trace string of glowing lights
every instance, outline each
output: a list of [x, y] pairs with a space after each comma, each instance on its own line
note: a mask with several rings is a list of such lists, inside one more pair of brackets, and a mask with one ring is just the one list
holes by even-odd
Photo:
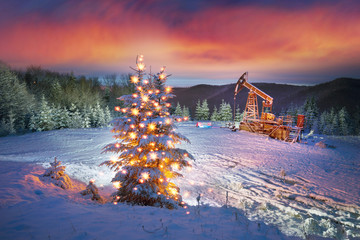
[[[126, 107], [115, 107], [115, 111], [121, 112], [124, 115], [114, 122], [115, 126], [112, 131], [117, 142], [106, 146], [104, 152], [114, 152], [119, 154], [118, 157], [103, 163], [116, 170], [120, 170], [113, 179], [113, 185], [118, 191], [118, 193], [126, 190], [131, 195], [141, 194], [147, 188], [145, 184], [150, 184], [156, 191], [157, 196], [163, 196], [168, 200], [172, 199], [179, 203], [180, 206], [186, 206], [179, 193], [180, 189], [173, 183], [170, 180], [175, 177], [182, 176], [178, 171], [185, 167], [191, 166], [185, 158], [194, 159], [186, 151], [176, 148], [174, 144], [178, 144], [182, 141], [188, 141], [187, 138], [175, 132], [173, 127], [174, 121], [186, 121], [188, 117], [172, 119], [168, 110], [171, 104], [166, 102], [169, 98], [173, 97], [172, 93], [172, 88], [164, 85], [168, 76], [170, 76], [165, 74], [165, 67], [156, 75], [144, 79], [146, 66], [143, 62], [143, 56], [139, 55], [136, 61], [136, 75], [130, 77], [131, 83], [135, 85], [135, 93], [120, 97]], [[120, 194], [114, 199], [114, 203], [119, 201], [126, 196]]]

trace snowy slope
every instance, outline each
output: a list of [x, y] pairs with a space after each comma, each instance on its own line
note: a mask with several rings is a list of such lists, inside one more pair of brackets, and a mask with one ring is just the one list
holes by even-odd
[[[192, 170], [184, 170], [184, 178], [178, 180], [184, 200], [191, 205], [189, 216], [183, 209], [174, 211], [144, 207], [131, 207], [124, 205], [97, 205], [81, 197], [76, 189], [69, 193], [41, 180], [42, 165], [48, 167], [55, 156], [67, 167], [66, 172], [74, 179], [84, 182], [94, 179], [105, 195], [110, 194], [110, 181], [114, 173], [98, 165], [112, 156], [100, 154], [102, 147], [113, 140], [109, 129], [69, 129], [0, 138], [0, 185], [1, 204], [0, 215], [9, 217], [1, 218], [1, 233], [6, 239], [11, 238], [25, 239], [32, 235], [36, 239], [42, 239], [45, 235], [52, 239], [109, 239], [113, 234], [121, 233], [133, 239], [157, 239], [161, 238], [180, 239], [192, 238], [205, 239], [238, 239], [246, 236], [250, 239], [268, 238], [281, 239], [286, 235], [304, 237], [308, 234], [334, 238], [347, 238], [360, 236], [360, 165], [359, 158], [360, 141], [359, 137], [341, 138], [332, 137], [324, 140], [331, 148], [320, 148], [314, 145], [320, 138], [309, 139], [307, 144], [290, 144], [245, 132], [233, 132], [223, 128], [201, 129], [195, 128], [192, 122], [180, 124], [178, 131], [188, 137], [192, 143], [181, 145], [196, 157]], [[197, 215], [196, 197], [200, 194], [203, 205]], [[235, 208], [218, 208], [226, 203], [226, 192], [228, 192], [228, 205]], [[48, 216], [53, 210], [61, 220]], [[63, 232], [56, 225], [52, 226], [52, 223], [65, 225]], [[39, 217], [39, 226], [30, 219]], [[67, 233], [63, 238], [56, 235], [62, 232]], [[21, 162], [34, 163], [39, 165], [25, 165]], [[85, 187], [79, 182], [76, 186], [80, 189]], [[243, 211], [252, 222], [243, 216]], [[264, 222], [272, 225], [265, 227]], [[121, 227], [115, 224], [121, 222]]]

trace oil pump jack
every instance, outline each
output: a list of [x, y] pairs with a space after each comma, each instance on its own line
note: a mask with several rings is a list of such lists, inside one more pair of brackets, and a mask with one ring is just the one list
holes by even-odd
[[[234, 105], [235, 107], [236, 96], [245, 86], [249, 91], [243, 118], [238, 129], [261, 134], [264, 134], [276, 139], [284, 140], [290, 142], [294, 142], [298, 141], [304, 125], [305, 115], [298, 115], [296, 125], [293, 124], [294, 116], [281, 116], [277, 118], [272, 112], [273, 98], [248, 82], [248, 72], [246, 72], [238, 79], [234, 93]], [[257, 96], [259, 96], [263, 99], [261, 115], [259, 115]], [[236, 130], [235, 125], [232, 130]]]

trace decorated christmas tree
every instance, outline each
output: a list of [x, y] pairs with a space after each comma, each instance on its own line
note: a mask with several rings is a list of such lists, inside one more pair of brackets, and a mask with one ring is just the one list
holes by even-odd
[[113, 198], [114, 203], [120, 202], [124, 202], [132, 204], [163, 207], [171, 209], [183, 205], [179, 187], [170, 180], [183, 175], [177, 172], [185, 167], [191, 167], [187, 159], [194, 159], [186, 150], [177, 148], [174, 144], [178, 144], [182, 141], [189, 142], [188, 139], [175, 131], [174, 119], [171, 118], [168, 109], [171, 105], [166, 101], [174, 96], [171, 92], [171, 88], [164, 85], [168, 77], [165, 73], [165, 67], [158, 74], [146, 76], [145, 71], [145, 67], [142, 56], [138, 56], [136, 62], [137, 67], [133, 70], [137, 73], [131, 77], [131, 81], [135, 86], [135, 93], [131, 95], [126, 95], [118, 98], [124, 102], [124, 108], [116, 107], [116, 110], [122, 112], [123, 116], [113, 120], [113, 131], [116, 142], [106, 146], [103, 152], [108, 152], [117, 154], [117, 158], [103, 163], [113, 169], [117, 172], [112, 181], [117, 190]]

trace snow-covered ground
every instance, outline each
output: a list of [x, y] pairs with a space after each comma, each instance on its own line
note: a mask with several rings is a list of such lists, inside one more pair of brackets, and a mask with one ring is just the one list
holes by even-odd
[[[195, 128], [195, 123], [187, 122], [179, 125], [178, 131], [190, 138], [191, 144], [182, 144], [180, 148], [185, 148], [196, 157], [193, 168], [183, 171], [184, 177], [177, 180], [184, 200], [191, 205], [188, 209], [170, 210], [147, 207], [108, 204], [101, 205], [84, 198], [78, 193], [89, 180], [93, 179], [105, 197], [112, 192], [110, 181], [114, 174], [108, 168], [97, 166], [102, 162], [110, 158], [110, 154], [101, 154], [101, 149], [113, 139], [109, 129], [68, 129], [0, 138], [0, 239], [109, 239], [116, 235], [126, 239], [284, 239], [288, 236], [304, 238], [309, 235], [343, 239], [360, 236], [360, 137], [328, 137], [324, 139], [313, 137], [306, 140], [307, 144], [291, 144], [246, 132], [232, 132], [226, 128], [214, 127], [210, 129]], [[66, 172], [72, 179], [76, 179], [75, 189], [66, 191], [43, 180], [41, 175], [55, 156], [66, 166]], [[327, 148], [320, 148], [314, 144], [322, 140], [327, 144]], [[196, 198], [200, 193], [202, 205], [198, 209]], [[228, 208], [220, 207], [227, 204]]]

